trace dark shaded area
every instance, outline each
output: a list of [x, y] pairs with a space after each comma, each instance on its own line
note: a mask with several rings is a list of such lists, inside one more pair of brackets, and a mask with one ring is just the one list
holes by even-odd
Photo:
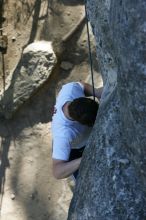
[[13, 138], [12, 135], [11, 130], [9, 128], [8, 121], [7, 123], [4, 119], [0, 118], [0, 208], [1, 210], [2, 201], [4, 193], [4, 187], [6, 179], [5, 177], [6, 173], [6, 169], [9, 168], [10, 168], [9, 157], [8, 159], [8, 154], [10, 147], [10, 143]]
[[23, 49], [29, 44], [33, 42], [36, 36], [38, 24], [40, 10], [41, 8], [41, 0], [36, 0], [34, 5], [33, 12], [34, 10], [33, 17], [32, 28], [28, 42], [24, 47]]
[[[85, 146], [79, 149], [72, 149], [70, 153], [69, 161], [71, 161], [78, 158], [82, 157], [84, 149], [85, 149]], [[75, 178], [76, 179], [78, 175], [79, 170], [78, 170], [74, 172], [73, 175]]]
[[85, 0], [78, 0], [80, 1], [76, 0], [58, 0], [58, 2], [60, 2], [65, 5], [69, 5], [72, 6], [80, 4], [84, 4], [85, 2]]
[[0, 135], [1, 139], [0, 146], [0, 196], [1, 194], [0, 203], [0, 209], [1, 207], [2, 200], [4, 193], [5, 177], [6, 169], [9, 168], [9, 162], [8, 155], [10, 144], [11, 138], [11, 134], [10, 134], [8, 129], [7, 128], [7, 123], [3, 124], [2, 120], [0, 118], [0, 125], [1, 123], [0, 130]]
[[28, 43], [29, 44], [33, 42], [35, 38], [37, 30], [38, 23], [40, 10], [41, 8], [41, 0], [36, 0], [34, 7], [34, 11], [33, 18], [32, 28], [30, 36]]
[[[89, 53], [89, 47], [87, 39], [82, 43], [82, 47], [78, 47], [78, 41], [80, 38], [84, 28], [85, 28], [87, 32], [86, 21], [86, 19], [85, 19], [78, 30], [77, 31], [69, 40], [64, 43], [63, 44], [64, 48], [63, 59], [68, 60], [74, 60], [74, 64], [76, 65], [84, 61], [87, 61], [89, 64], [89, 70], [90, 68], [90, 60]], [[90, 47], [91, 51], [92, 57], [92, 62], [94, 71], [99, 71], [99, 68], [97, 60], [96, 49], [95, 47], [91, 48]], [[85, 47], [88, 49], [88, 53], [86, 52]], [[90, 43], [91, 41], [91, 34], [90, 36]], [[77, 56], [78, 53], [81, 56]], [[70, 49], [71, 48], [73, 49]]]
[[4, 0], [1, 0], [0, 3], [0, 28], [2, 28], [2, 23], [4, 22], [3, 13]]
[[[37, 124], [42, 123], [47, 123], [52, 120], [53, 108], [55, 103], [56, 97], [56, 89], [59, 82], [67, 77], [69, 73], [65, 72], [61, 74], [58, 74], [59, 68], [54, 70], [54, 72], [50, 77], [43, 87], [26, 102], [15, 114], [12, 119], [7, 120], [0, 118], [0, 135], [2, 138], [1, 146], [2, 150], [1, 156], [0, 177], [0, 191], [3, 195], [3, 191], [5, 182], [5, 173], [7, 168], [9, 168], [9, 163], [8, 154], [10, 147], [11, 142], [18, 138], [20, 134], [25, 128], [32, 127]], [[31, 218], [31, 213], [33, 213], [33, 217], [37, 219], [41, 219], [48, 220], [49, 218], [49, 213], [48, 204], [42, 197], [40, 202], [35, 200], [40, 197], [36, 192], [37, 185], [33, 187], [34, 197], [23, 201], [20, 196], [20, 201], [26, 210], [26, 214], [27, 218]], [[12, 174], [11, 185], [12, 183], [12, 190], [17, 194], [15, 195], [19, 194], [19, 189], [18, 182], [20, 170], [22, 162], [23, 156], [18, 158], [17, 155], [15, 163], [17, 165], [14, 174]], [[35, 209], [36, 202], [40, 204], [44, 213], [44, 216], [39, 216], [40, 211]], [[37, 166], [39, 167], [42, 165], [38, 163]], [[32, 211], [32, 205], [35, 211], [36, 212]], [[18, 149], [19, 147], [17, 146], [16, 154]]]

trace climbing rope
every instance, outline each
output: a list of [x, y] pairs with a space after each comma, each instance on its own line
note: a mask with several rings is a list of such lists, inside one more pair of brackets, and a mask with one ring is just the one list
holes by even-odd
[[92, 82], [93, 94], [94, 102], [95, 100], [95, 94], [94, 79], [94, 75], [93, 66], [92, 55], [91, 48], [90, 37], [89, 30], [88, 17], [87, 13], [86, 2], [85, 3], [85, 13], [86, 17], [85, 15], [86, 19], [87, 33], [88, 46], [89, 54], [89, 58], [91, 73], [91, 78]]

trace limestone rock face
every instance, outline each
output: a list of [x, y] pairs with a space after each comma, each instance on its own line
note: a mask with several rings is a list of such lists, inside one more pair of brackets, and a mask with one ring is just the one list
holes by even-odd
[[38, 88], [42, 86], [42, 85], [49, 77], [54, 67], [57, 62], [57, 60], [52, 47], [51, 42], [42, 41], [38, 41], [31, 44], [26, 47], [24, 51], [21, 59], [19, 63], [13, 73], [11, 79], [10, 84], [6, 90], [0, 103], [0, 114], [5, 116], [6, 118], [10, 118], [13, 113], [27, 100], [28, 100], [33, 93], [37, 91]]
[[68, 220], [98, 220], [146, 220], [146, 62], [145, 56], [146, 46], [146, 42], [145, 38], [146, 32], [146, 0], [137, 1], [131, 0], [126, 1], [118, 0], [87, 0], [88, 13], [95, 37], [97, 45], [97, 55], [99, 62], [104, 83], [104, 89], [99, 110], [94, 128], [87, 145], [82, 161], [74, 195], [69, 212]]

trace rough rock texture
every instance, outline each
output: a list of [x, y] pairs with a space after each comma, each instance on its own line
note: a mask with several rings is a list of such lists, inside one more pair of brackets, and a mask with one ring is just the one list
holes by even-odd
[[89, 139], [88, 145], [84, 154], [74, 196], [70, 207], [68, 220], [145, 220], [146, 218], [146, 124], [146, 74], [145, 55], [146, 45], [145, 41], [146, 29], [146, 1], [142, 0], [138, 1], [134, 0], [128, 0], [124, 1], [120, 0], [88, 0], [87, 4], [89, 17], [95, 35], [97, 46], [97, 53], [105, 86], [97, 119], [92, 133]]
[[33, 93], [47, 80], [52, 72], [53, 69], [57, 61], [56, 57], [52, 48], [51, 42], [43, 41], [39, 41], [31, 44], [26, 47], [24, 51], [21, 59], [19, 63], [13, 73], [11, 79], [10, 84], [6, 90], [0, 103], [0, 114], [5, 116], [6, 118], [10, 118], [15, 111], [27, 100], [28, 100]]

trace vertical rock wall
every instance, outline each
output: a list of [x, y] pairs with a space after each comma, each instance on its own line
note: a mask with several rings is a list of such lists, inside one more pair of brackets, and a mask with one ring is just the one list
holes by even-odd
[[87, 3], [88, 13], [95, 37], [97, 45], [97, 56], [99, 61], [104, 83], [104, 91], [102, 97], [101, 103], [96, 122], [88, 142], [88, 145], [83, 156], [79, 177], [77, 181], [76, 188], [69, 212], [68, 220], [146, 220], [146, 65], [145, 60], [146, 42], [145, 38], [146, 32], [146, 1], [144, 0], [88, 0]]

